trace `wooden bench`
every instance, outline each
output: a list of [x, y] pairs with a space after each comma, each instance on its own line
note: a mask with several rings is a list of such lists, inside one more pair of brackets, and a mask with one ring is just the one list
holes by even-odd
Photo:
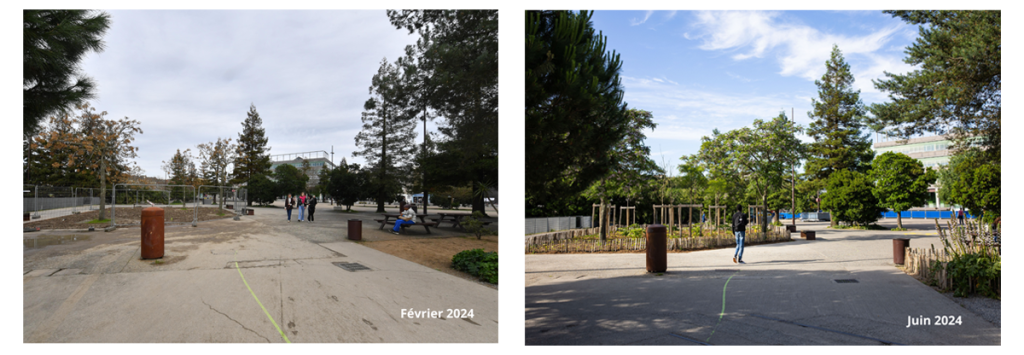
[[[402, 230], [409, 226], [423, 226], [428, 234], [432, 234], [429, 227], [436, 227], [438, 223], [434, 222], [420, 222], [422, 223], [406, 224], [402, 224], [401, 227]], [[382, 230], [387, 223], [388, 225], [387, 220], [383, 219], [375, 219], [376, 222], [380, 223], [379, 229]]]
[[[463, 219], [462, 221], [453, 219], [447, 219], [433, 218], [434, 223], [452, 223], [452, 228], [458, 227], [464, 229], [463, 225], [462, 227]], [[493, 222], [487, 221], [483, 221], [480, 223], [484, 226], [491, 224]]]

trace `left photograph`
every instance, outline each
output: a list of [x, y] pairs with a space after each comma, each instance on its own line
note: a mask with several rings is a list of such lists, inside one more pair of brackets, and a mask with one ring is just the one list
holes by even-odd
[[498, 339], [498, 10], [281, 11], [23, 10], [23, 343], [496, 343]]

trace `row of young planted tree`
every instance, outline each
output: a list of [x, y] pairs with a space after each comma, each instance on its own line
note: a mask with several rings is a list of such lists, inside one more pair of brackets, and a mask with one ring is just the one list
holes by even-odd
[[[907, 64], [923, 64], [920, 69], [873, 83], [878, 89], [889, 92], [892, 102], [865, 106], [853, 86], [854, 78], [838, 47], [834, 46], [823, 77], [815, 82], [819, 89], [818, 99], [812, 99], [811, 124], [805, 129], [783, 113], [769, 120], [755, 120], [751, 126], [724, 132], [715, 129], [710, 137], [704, 137], [699, 152], [680, 158], [678, 176], [650, 160], [642, 130], [656, 128], [651, 112], [626, 108], [618, 75], [621, 65], [614, 51], [605, 52], [605, 38], [593, 30], [589, 12], [554, 11], [528, 11], [526, 27], [526, 201], [527, 216], [589, 215], [592, 203], [600, 203], [603, 239], [611, 205], [637, 206], [638, 221], [654, 221], [652, 205], [685, 203], [727, 207], [727, 216], [739, 205], [762, 205], [779, 217], [779, 210], [831, 211], [833, 223], [868, 224], [876, 221], [885, 209], [900, 211], [926, 204], [929, 184], [939, 185], [940, 200], [984, 212], [988, 220], [999, 214], [999, 11], [889, 12], [921, 27], [921, 39], [908, 49]], [[887, 152], [875, 157], [868, 134], [862, 133], [867, 129], [906, 139], [924, 133], [942, 134], [954, 142], [955, 156], [939, 171], [925, 170], [921, 162], [904, 154]], [[797, 137], [802, 133], [811, 138], [807, 144]], [[964, 42], [950, 41], [957, 37], [972, 39]], [[567, 53], [575, 56], [558, 56], [551, 53]], [[950, 90], [950, 84], [966, 90]]]
[[[488, 190], [498, 188], [498, 148], [497, 99], [498, 91], [497, 10], [389, 10], [387, 14], [394, 27], [421, 35], [416, 44], [405, 47], [405, 55], [392, 63], [385, 58], [372, 79], [362, 115], [363, 129], [354, 139], [360, 150], [353, 153], [366, 159], [365, 185], [368, 197], [376, 200], [378, 212], [384, 212], [384, 204], [403, 191], [422, 191], [424, 196], [433, 195], [436, 201], [445, 191], [465, 187], [473, 190], [472, 210], [486, 214], [484, 202]], [[423, 126], [424, 141], [418, 148], [414, 141], [419, 120]], [[438, 118], [438, 132], [427, 132], [427, 121]], [[423, 213], [428, 209], [424, 199]]]

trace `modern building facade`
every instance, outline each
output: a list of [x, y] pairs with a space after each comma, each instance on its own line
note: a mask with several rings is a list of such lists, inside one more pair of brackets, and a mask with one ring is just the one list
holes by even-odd
[[303, 162], [308, 161], [310, 168], [306, 173], [309, 178], [308, 185], [315, 185], [319, 183], [319, 171], [325, 167], [331, 169], [335, 168], [331, 154], [325, 151], [313, 151], [311, 152], [293, 153], [273, 155], [271, 157], [272, 164], [271, 169], [272, 171], [281, 165], [292, 165], [301, 170], [303, 167]]

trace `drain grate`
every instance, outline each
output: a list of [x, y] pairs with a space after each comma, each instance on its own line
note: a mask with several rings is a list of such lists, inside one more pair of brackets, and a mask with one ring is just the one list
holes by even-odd
[[371, 269], [361, 264], [357, 263], [337, 262], [333, 262], [332, 264], [350, 272], [361, 271], [370, 271]]
[[833, 281], [836, 283], [859, 283], [859, 281], [855, 279], [834, 279]]

